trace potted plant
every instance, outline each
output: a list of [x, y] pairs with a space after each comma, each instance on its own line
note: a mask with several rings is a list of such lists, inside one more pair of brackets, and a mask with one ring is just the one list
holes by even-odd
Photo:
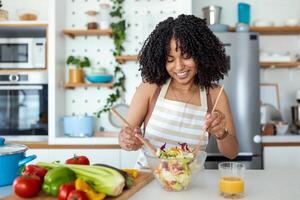
[[83, 83], [84, 81], [84, 77], [83, 68], [92, 66], [91, 65], [90, 60], [86, 57], [83, 58], [83, 59], [79, 57], [69, 56], [67, 59], [66, 63], [69, 65], [69, 83]]
[[2, 9], [2, 7], [3, 5], [1, 0], [0, 1], [0, 21], [7, 21], [8, 19], [8, 15], [9, 15], [8, 11]]

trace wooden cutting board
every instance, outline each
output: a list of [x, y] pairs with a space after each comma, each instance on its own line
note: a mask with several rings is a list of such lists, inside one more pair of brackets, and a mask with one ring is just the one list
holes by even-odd
[[[146, 185], [153, 180], [154, 177], [153, 177], [152, 173], [148, 172], [139, 172], [139, 174], [135, 181], [133, 185], [130, 189], [126, 190], [125, 190], [117, 197], [110, 197], [104, 199], [106, 200], [126, 200]], [[40, 194], [39, 196], [32, 198], [29, 199], [32, 200], [55, 200], [56, 198], [43, 195], [45, 194]], [[28, 199], [21, 198], [17, 196], [14, 194], [11, 195], [6, 197], [2, 200], [30, 200], [27, 198]]]

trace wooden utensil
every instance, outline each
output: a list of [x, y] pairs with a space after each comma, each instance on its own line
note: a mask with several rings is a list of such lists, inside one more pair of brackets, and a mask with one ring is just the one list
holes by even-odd
[[[154, 156], [156, 156], [156, 150], [155, 146], [150, 143], [147, 139], [140, 135], [136, 135], [138, 134], [134, 135], [149, 149]], [[110, 112], [113, 114], [120, 120], [120, 122], [124, 123], [126, 126], [131, 128], [134, 129], [134, 127], [122, 116], [114, 109], [112, 108], [111, 107]]]
[[[196, 145], [192, 152], [194, 153], [194, 157], [195, 159], [197, 155], [201, 148], [203, 142], [202, 138], [204, 137], [202, 136], [200, 136], [200, 140], [199, 144]], [[224, 86], [223, 84], [219, 92], [214, 105], [212, 110], [211, 112], [212, 114], [215, 110], [219, 100], [222, 92], [223, 92]]]

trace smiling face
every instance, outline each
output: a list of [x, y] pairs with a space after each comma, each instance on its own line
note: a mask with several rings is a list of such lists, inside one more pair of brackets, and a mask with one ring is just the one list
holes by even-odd
[[176, 41], [173, 37], [170, 42], [170, 53], [169, 53], [167, 61], [166, 66], [167, 71], [176, 83], [186, 85], [186, 84], [190, 84], [194, 82], [195, 76], [197, 72], [197, 69], [196, 64], [194, 59], [188, 55], [184, 54], [182, 55], [180, 48], [176, 48]]

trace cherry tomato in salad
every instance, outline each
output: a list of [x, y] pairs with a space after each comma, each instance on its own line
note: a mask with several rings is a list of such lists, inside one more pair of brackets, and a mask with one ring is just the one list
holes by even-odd
[[60, 187], [59, 191], [58, 196], [57, 195], [58, 200], [67, 200], [69, 194], [74, 190], [75, 190], [75, 186], [74, 183], [65, 183], [67, 184], [62, 184]]
[[69, 159], [67, 159], [65, 163], [68, 164], [75, 164], [84, 165], [88, 165], [90, 164], [89, 159], [85, 156], [81, 156], [73, 155], [75, 156]]
[[19, 196], [24, 198], [28, 198], [32, 197], [37, 196], [41, 189], [42, 182], [39, 176], [35, 175], [36, 174], [33, 174], [29, 175], [23, 175], [16, 178], [13, 183], [13, 187], [15, 194]]
[[85, 192], [80, 190], [73, 190], [73, 192], [72, 190], [68, 196], [67, 200], [89, 200]]

